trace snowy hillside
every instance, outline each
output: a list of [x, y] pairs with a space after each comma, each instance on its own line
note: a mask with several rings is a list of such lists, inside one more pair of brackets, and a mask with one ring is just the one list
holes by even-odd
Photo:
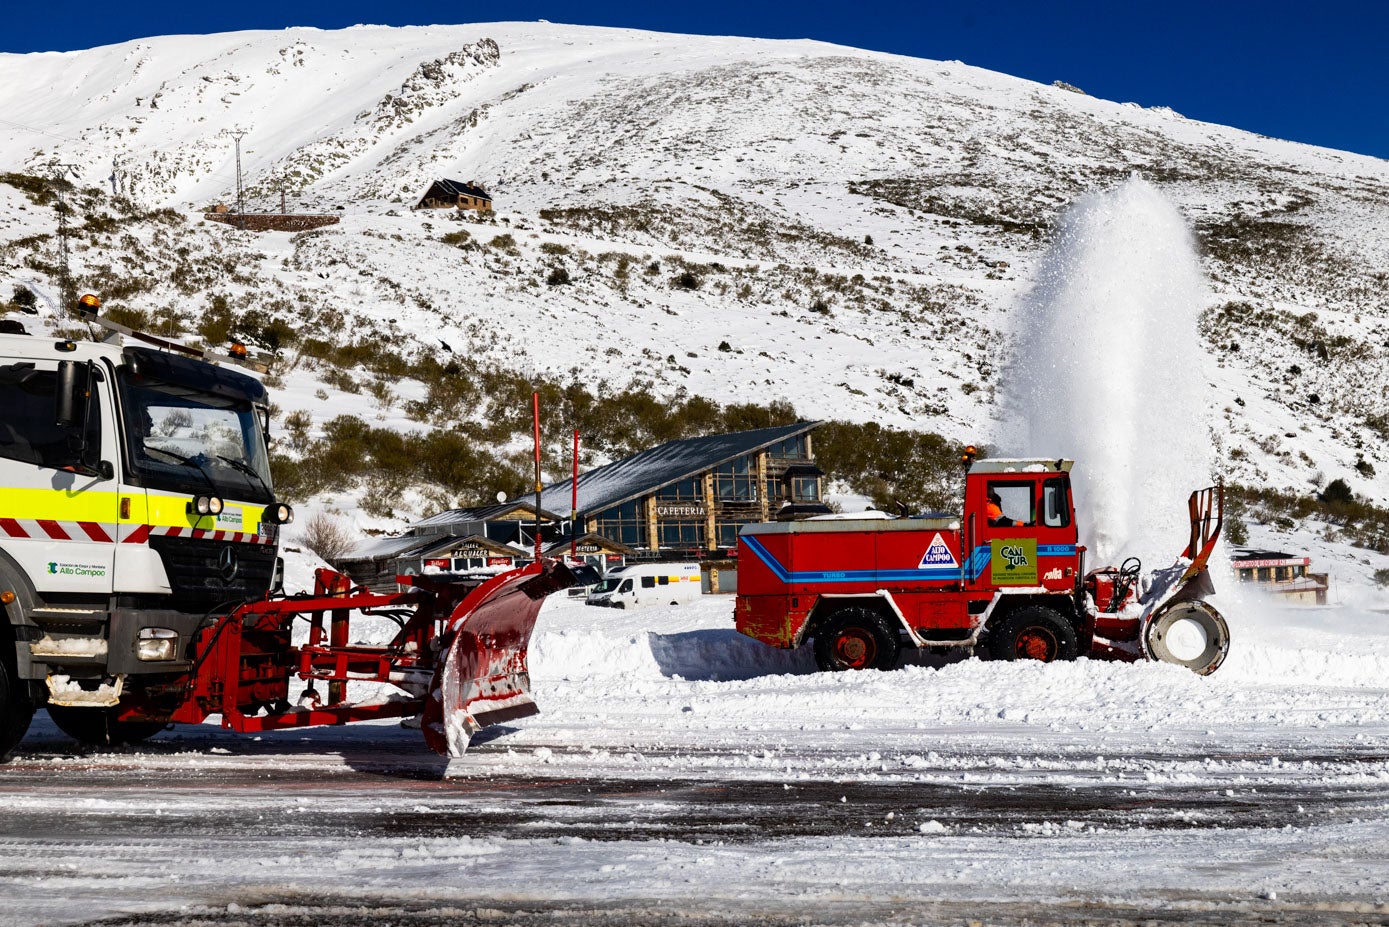
[[[24, 191], [22, 178], [69, 164], [77, 186], [73, 262], [79, 288], [105, 293], [109, 306], [211, 341], [232, 331], [284, 349], [276, 381], [280, 421], [302, 438], [346, 411], [388, 428], [442, 428], [483, 412], [411, 376], [423, 360], [458, 357], [595, 391], [638, 384], [658, 397], [682, 392], [726, 402], [789, 400], [803, 417], [869, 421], [1006, 444], [998, 402], [1025, 300], [1060, 212], [1079, 195], [1139, 174], [1155, 184], [1194, 228], [1206, 277], [1197, 381], [1232, 481], [1314, 491], [1337, 477], [1374, 502], [1389, 502], [1389, 162], [1269, 139], [949, 62], [910, 59], [818, 43], [682, 36], [571, 26], [514, 23], [420, 28], [303, 29], [150, 39], [75, 53], [0, 56], [0, 221], [0, 300], [19, 284], [40, 295], [40, 317], [17, 315], [34, 329], [58, 324], [54, 202]], [[292, 210], [340, 215], [340, 224], [303, 234], [244, 232], [200, 218], [215, 203], [235, 203], [235, 137], [239, 133], [248, 211], [278, 210], [282, 190]], [[434, 178], [474, 180], [491, 190], [497, 211], [490, 219], [410, 209]]]

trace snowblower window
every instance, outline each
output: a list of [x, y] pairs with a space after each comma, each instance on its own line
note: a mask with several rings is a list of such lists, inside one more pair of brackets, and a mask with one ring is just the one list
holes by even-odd
[[1056, 528], [1069, 526], [1069, 507], [1067, 503], [1066, 480], [1057, 479], [1045, 481], [1042, 488], [1043, 502], [1043, 526]]
[[1033, 486], [1031, 482], [1017, 483], [993, 482], [988, 484], [990, 494], [997, 494], [1000, 500], [999, 504], [1005, 520], [1000, 524], [1031, 525], [1036, 520], [1033, 508]]

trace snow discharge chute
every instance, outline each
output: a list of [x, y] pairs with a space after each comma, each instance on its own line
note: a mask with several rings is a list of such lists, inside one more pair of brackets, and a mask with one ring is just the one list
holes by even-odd
[[1181, 558], [1169, 569], [1155, 572], [1152, 583], [1141, 600], [1143, 604], [1141, 641], [1144, 653], [1151, 659], [1182, 665], [1201, 675], [1207, 675], [1217, 670], [1229, 651], [1230, 633], [1222, 615], [1204, 599], [1215, 592], [1207, 567], [1223, 523], [1223, 487], [1209, 487], [1192, 493], [1189, 502], [1191, 531], [1189, 543]]

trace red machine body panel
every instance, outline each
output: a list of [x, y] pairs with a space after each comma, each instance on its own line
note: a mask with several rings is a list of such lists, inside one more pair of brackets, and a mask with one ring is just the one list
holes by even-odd
[[[739, 592], [734, 616], [739, 631], [775, 646], [791, 648], [800, 643], [815, 613], [844, 604], [833, 600], [856, 597], [886, 602], [908, 630], [926, 642], [964, 642], [977, 632], [991, 604], [1001, 593], [1053, 597], [1071, 615], [1084, 551], [1078, 544], [1067, 462], [989, 461], [978, 464], [967, 476], [963, 516], [886, 519], [827, 519], [746, 526], [739, 539]], [[990, 498], [1000, 500], [1001, 512], [987, 508]]]

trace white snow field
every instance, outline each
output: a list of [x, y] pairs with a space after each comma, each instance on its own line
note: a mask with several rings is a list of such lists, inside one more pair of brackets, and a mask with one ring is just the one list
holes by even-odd
[[[1045, 273], [1043, 251], [1065, 207], [1085, 193], [1114, 188], [1135, 172], [1155, 184], [1196, 230], [1207, 286], [1183, 313], [1203, 312], [1201, 385], [1230, 480], [1304, 490], [1340, 477], [1368, 500], [1389, 501], [1389, 461], [1382, 428], [1389, 395], [1389, 308], [1379, 274], [1389, 258], [1389, 162], [1269, 138], [971, 67], [812, 42], [676, 35], [542, 23], [485, 23], [411, 28], [296, 29], [152, 38], [78, 52], [0, 56], [0, 172], [47, 175], [53, 161], [74, 165], [73, 182], [96, 192], [73, 249], [73, 273], [119, 308], [139, 310], [195, 331], [209, 297], [222, 295], [238, 314], [254, 309], [312, 331], [391, 344], [403, 357], [443, 350], [555, 379], [705, 396], [723, 402], [788, 399], [801, 415], [929, 429], [965, 443], [1005, 441], [996, 405], [1014, 336], [1030, 322], [1024, 296]], [[287, 350], [275, 399], [281, 416], [308, 415], [312, 438], [332, 416], [349, 413], [399, 429], [445, 428], [488, 410], [444, 407], [412, 422], [404, 404], [424, 398], [424, 384], [360, 369], [330, 372]], [[39, 294], [40, 317], [16, 316], [39, 332], [66, 323], [54, 303], [52, 212], [0, 181], [0, 299], [20, 284]], [[235, 135], [242, 132], [242, 160], [251, 211], [277, 210], [282, 187], [292, 210], [338, 214], [342, 223], [309, 233], [247, 233], [202, 219], [212, 204], [235, 201]], [[494, 194], [497, 215], [487, 222], [411, 207], [435, 177], [480, 181]], [[426, 499], [407, 492], [389, 525], [355, 511], [347, 488], [325, 500], [366, 527], [393, 527], [431, 513]], [[1099, 338], [1068, 330], [1090, 357], [1133, 346], [1113, 325]], [[154, 213], [102, 225], [112, 188]], [[689, 265], [703, 283], [694, 291], [670, 284]], [[569, 273], [571, 285], [545, 284], [556, 267]], [[1171, 242], [1171, 217], [1151, 228]]]

